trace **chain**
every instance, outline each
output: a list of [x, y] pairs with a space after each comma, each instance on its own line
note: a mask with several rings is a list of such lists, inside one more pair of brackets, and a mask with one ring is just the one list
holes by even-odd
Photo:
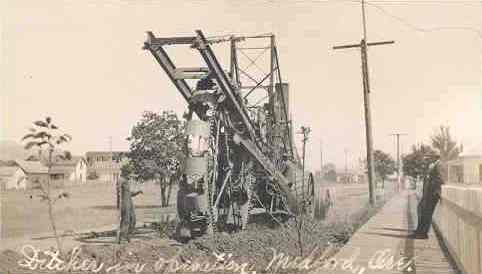
[[208, 143], [211, 148], [213, 160], [210, 164], [211, 166], [208, 168], [212, 170], [212, 176], [208, 180], [208, 186], [207, 184], [208, 192], [208, 218], [209, 222], [212, 227], [214, 233], [217, 231], [216, 222], [214, 215], [213, 200], [214, 193], [213, 186], [217, 178], [217, 153], [218, 153], [216, 145], [216, 140], [219, 126], [216, 122], [216, 118], [214, 114], [209, 117], [209, 123], [210, 131]]
[[254, 205], [253, 193], [255, 193], [255, 187], [256, 179], [252, 172], [248, 172], [246, 176], [247, 187], [248, 195], [248, 214], [249, 216], [249, 212], [253, 209]]

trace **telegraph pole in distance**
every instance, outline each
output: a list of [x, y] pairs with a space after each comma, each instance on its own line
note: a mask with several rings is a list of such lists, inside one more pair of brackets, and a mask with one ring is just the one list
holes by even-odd
[[397, 151], [397, 177], [398, 187], [400, 187], [401, 181], [401, 172], [400, 155], [400, 136], [406, 135], [408, 134], [400, 133], [395, 133], [390, 135], [396, 137]]
[[321, 139], [320, 142], [320, 183], [323, 176], [323, 143]]
[[304, 188], [305, 182], [305, 170], [306, 142], [307, 142], [309, 138], [309, 134], [311, 131], [310, 127], [301, 126], [299, 134], [301, 134], [303, 135], [302, 144], [303, 142], [302, 169], [302, 194], [303, 204], [305, 201], [305, 186]]
[[348, 172], [348, 162], [347, 158], [348, 152], [347, 148], [344, 149], [345, 163], [345, 176], [347, 176]]
[[334, 50], [340, 49], [355, 48], [361, 48], [362, 75], [363, 83], [364, 104], [366, 133], [367, 153], [368, 179], [369, 181], [369, 200], [371, 205], [375, 205], [374, 186], [374, 180], [373, 149], [373, 143], [371, 119], [370, 101], [369, 72], [368, 68], [367, 51], [367, 46], [372, 46], [389, 44], [393, 44], [395, 41], [389, 41], [375, 42], [367, 43], [366, 30], [366, 25], [365, 2], [366, 1], [362, 0], [361, 3], [362, 10], [363, 30], [363, 38], [359, 44], [354, 44], [338, 46], [333, 47]]

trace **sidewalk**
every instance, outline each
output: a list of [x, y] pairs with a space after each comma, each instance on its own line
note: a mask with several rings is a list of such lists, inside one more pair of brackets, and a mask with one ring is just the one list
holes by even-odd
[[415, 227], [417, 222], [416, 208], [417, 204], [415, 193], [411, 191], [405, 191], [392, 198], [379, 213], [373, 217], [355, 233], [348, 243], [334, 256], [331, 270], [326, 268], [318, 269], [315, 273], [330, 273], [334, 274], [351, 273], [374, 273], [378, 274], [393, 273], [431, 273], [435, 274], [458, 273], [444, 251], [433, 230], [430, 231], [428, 240], [411, 239], [407, 237]]

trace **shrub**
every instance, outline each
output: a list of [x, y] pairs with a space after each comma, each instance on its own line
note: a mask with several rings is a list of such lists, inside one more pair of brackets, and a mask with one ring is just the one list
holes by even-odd
[[90, 172], [87, 176], [87, 179], [90, 180], [97, 180], [99, 178], [98, 174], [94, 171]]

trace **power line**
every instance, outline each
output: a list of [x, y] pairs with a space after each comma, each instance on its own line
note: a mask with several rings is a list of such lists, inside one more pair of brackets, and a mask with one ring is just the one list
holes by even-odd
[[[366, 5], [376, 8], [385, 15], [393, 19], [415, 31], [429, 33], [429, 32], [448, 31], [465, 31], [475, 33], [482, 41], [482, 30], [475, 27], [465, 26], [451, 26], [427, 28], [420, 27], [407, 21], [407, 20], [388, 11], [380, 5], [386, 4], [394, 6], [395, 5], [403, 5], [410, 6], [408, 5], [435, 4], [437, 5], [442, 4], [446, 4], [467, 6], [481, 5], [482, 8], [482, 1], [444, 0], [446, 1], [430, 0], [411, 1], [403, 0], [374, 0], [370, 1], [364, 1]], [[359, 4], [363, 2], [359, 0], [286, 0], [286, 2], [291, 3], [346, 3]], [[275, 0], [265, 0], [268, 2], [273, 3], [278, 2]]]
[[469, 31], [475, 33], [481, 40], [482, 38], [482, 31], [476, 28], [470, 27], [444, 27], [426, 28], [422, 28], [415, 25], [409, 22], [401, 17], [395, 15], [389, 12], [385, 9], [379, 5], [375, 4], [371, 1], [372, 2], [366, 2], [366, 4], [375, 8], [382, 12], [386, 15], [394, 19], [408, 27], [413, 30], [420, 32], [432, 32], [439, 31], [452, 30], [456, 30]]
[[478, 5], [482, 4], [482, 2], [480, 1], [387, 1], [371, 0], [373, 1], [368, 1], [366, 2], [367, 4], [372, 3], [382, 4], [403, 5], [431, 5], [435, 4], [439, 5], [460, 5], [464, 6], [465, 5], [469, 6]]
[[394, 4], [396, 5], [401, 4], [405, 5], [406, 4], [414, 5], [425, 4], [443, 4], [470, 5], [477, 5], [482, 4], [482, 1], [433, 1], [427, 0], [415, 1], [411, 1], [397, 0], [391, 1], [371, 0], [373, 1], [368, 1], [365, 3], [379, 3]]
[[[448, 0], [444, 1], [430, 0], [420, 0], [416, 1], [398, 0], [374, 0], [370, 1], [365, 1], [365, 3], [376, 3], [399, 4], [451, 4], [468, 5], [466, 4], [475, 5], [482, 4], [482, 1], [468, 1]], [[266, 0], [266, 2], [277, 3], [285, 2], [292, 3], [309, 3], [307, 2], [316, 3], [355, 3], [359, 4], [362, 2], [359, 0], [282, 0], [284, 1], [276, 0]]]

